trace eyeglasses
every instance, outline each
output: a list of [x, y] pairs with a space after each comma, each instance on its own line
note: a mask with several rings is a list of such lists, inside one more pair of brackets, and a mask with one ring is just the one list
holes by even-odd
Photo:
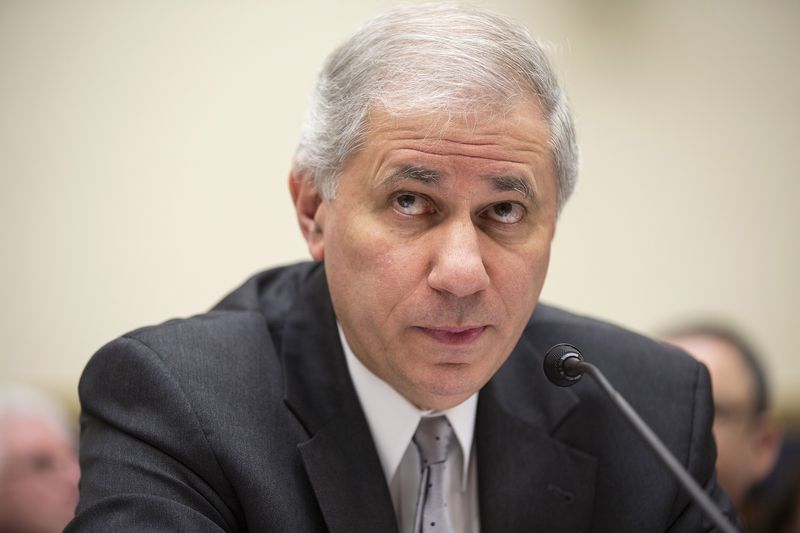
[[731, 430], [744, 428], [757, 419], [759, 414], [753, 406], [733, 403], [715, 403], [715, 416], [714, 423], [716, 428]]

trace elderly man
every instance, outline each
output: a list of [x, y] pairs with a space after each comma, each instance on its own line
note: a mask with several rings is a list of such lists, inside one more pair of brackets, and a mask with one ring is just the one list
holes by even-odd
[[74, 515], [78, 499], [78, 484], [79, 472], [76, 435], [60, 405], [47, 395], [35, 389], [19, 385], [2, 385], [0, 389], [0, 531], [4, 533], [60, 533]]
[[558, 341], [578, 344], [610, 376], [710, 494], [725, 503], [714, 481], [711, 396], [707, 371], [689, 357], [638, 336], [538, 304], [558, 214], [575, 186], [578, 154], [566, 99], [539, 45], [518, 25], [484, 10], [446, 4], [401, 8], [372, 20], [330, 56], [320, 76], [289, 180], [299, 224], [315, 262], [270, 270], [252, 278], [205, 315], [138, 330], [107, 345], [91, 360], [83, 376], [82, 497], [71, 531], [135, 531], [528, 532], [697, 532], [711, 529], [676, 482], [591, 383], [568, 390], [551, 386], [542, 372], [543, 353]]

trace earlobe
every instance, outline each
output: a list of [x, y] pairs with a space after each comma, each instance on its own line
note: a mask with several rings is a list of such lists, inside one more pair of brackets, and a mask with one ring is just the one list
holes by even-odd
[[324, 218], [326, 207], [315, 185], [301, 174], [290, 172], [289, 179], [289, 186], [299, 225], [313, 259], [317, 261], [322, 261], [324, 257], [324, 240], [323, 236]]

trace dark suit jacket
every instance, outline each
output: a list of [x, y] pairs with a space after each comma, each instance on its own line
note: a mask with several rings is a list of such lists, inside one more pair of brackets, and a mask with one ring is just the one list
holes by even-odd
[[[308, 263], [258, 274], [204, 315], [137, 330], [106, 345], [89, 362], [81, 380], [81, 498], [77, 517], [66, 531], [246, 531], [364, 533], [395, 532], [397, 527], [387, 486], [370, 433], [347, 370], [322, 266]], [[558, 342], [572, 342], [597, 364], [701, 484], [706, 485], [714, 498], [728, 504], [714, 482], [710, 385], [706, 369], [683, 354], [613, 326], [539, 305], [508, 361], [479, 394], [476, 428], [480, 514], [483, 533], [544, 532], [693, 532], [710, 530], [679, 485], [588, 378], [568, 390], [552, 386], [542, 373], [543, 352]]]

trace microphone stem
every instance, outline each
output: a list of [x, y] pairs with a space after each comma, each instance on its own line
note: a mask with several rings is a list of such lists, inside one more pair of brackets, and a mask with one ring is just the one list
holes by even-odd
[[590, 375], [604, 391], [615, 405], [621, 410], [624, 416], [665, 464], [673, 473], [684, 487], [701, 507], [707, 518], [711, 520], [722, 533], [736, 533], [737, 531], [711, 500], [694, 479], [661, 441], [624, 398], [614, 388], [597, 367], [590, 363], [576, 359], [568, 365]]

